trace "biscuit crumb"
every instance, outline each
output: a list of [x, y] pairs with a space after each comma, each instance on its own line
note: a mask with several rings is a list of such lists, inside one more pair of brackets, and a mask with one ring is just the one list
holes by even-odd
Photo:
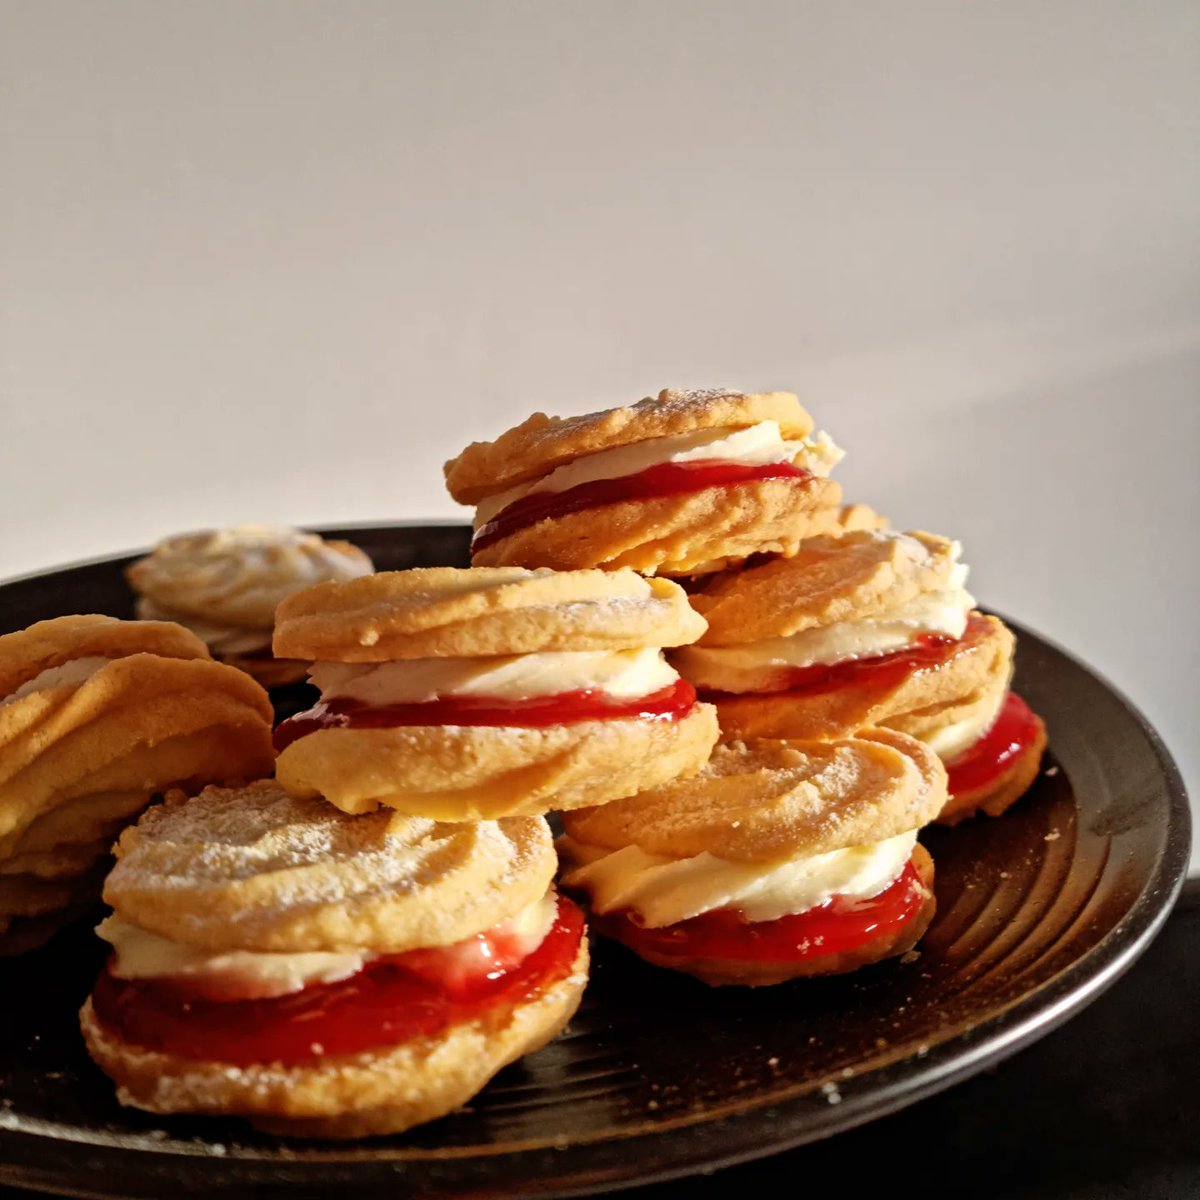
[[1045, 835], [1043, 840], [1047, 842], [1052, 842], [1057, 840], [1062, 836], [1058, 830], [1053, 830]]
[[1056, 765], [1052, 765], [1045, 770], [1044, 775], [1048, 777], [1054, 777], [1058, 775], [1060, 768]]

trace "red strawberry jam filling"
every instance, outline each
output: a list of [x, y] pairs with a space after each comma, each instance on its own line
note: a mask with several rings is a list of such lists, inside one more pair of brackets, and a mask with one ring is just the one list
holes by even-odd
[[744, 961], [795, 962], [853, 950], [874, 939], [897, 933], [920, 913], [928, 896], [911, 859], [897, 879], [880, 894], [866, 900], [835, 896], [823, 904], [798, 914], [764, 922], [748, 922], [737, 910], [719, 909], [661, 928], [644, 928], [629, 911], [593, 916], [594, 927], [637, 951], [645, 950], [663, 956], [710, 958]]
[[[913, 674], [942, 667], [956, 654], [982, 639], [989, 630], [987, 619], [974, 611], [969, 617], [962, 638], [956, 639], [937, 634], [921, 634], [908, 646], [879, 656], [780, 670], [776, 688], [761, 690], [807, 696], [834, 691], [843, 687], [858, 686], [885, 691], [893, 689]], [[702, 699], [718, 701], [736, 698], [740, 693], [704, 691]]]
[[103, 970], [91, 1000], [98, 1020], [129, 1044], [194, 1060], [214, 1061], [237, 1066], [271, 1062], [297, 1064], [332, 1055], [347, 1055], [439, 1034], [450, 1026], [508, 1010], [533, 998], [571, 973], [585, 928], [579, 907], [559, 896], [554, 922], [539, 947], [522, 956], [515, 941], [492, 930], [451, 947], [417, 951], [374, 959], [349, 979], [306, 987], [302, 991], [270, 999], [215, 1001], [194, 996], [184, 980], [124, 981]]
[[327, 728], [383, 728], [420, 725], [501, 726], [532, 728], [575, 724], [586, 721], [625, 718], [676, 720], [688, 715], [697, 700], [694, 687], [681, 679], [668, 687], [634, 700], [616, 698], [600, 690], [587, 689], [522, 700], [510, 700], [488, 697], [445, 697], [419, 703], [382, 705], [369, 705], [350, 699], [334, 697], [281, 723], [274, 732], [274, 742], [277, 753], [307, 734]]
[[989, 730], [976, 743], [947, 763], [948, 789], [951, 796], [964, 794], [996, 783], [1006, 770], [1034, 744], [1040, 735], [1040, 721], [1020, 696], [1010, 691], [1006, 696], [997, 718]]
[[586, 482], [559, 492], [535, 492], [515, 500], [477, 530], [471, 544], [472, 553], [477, 552], [539, 521], [560, 518], [583, 511], [627, 500], [645, 500], [770, 479], [788, 479], [803, 482], [811, 478], [811, 472], [785, 462], [752, 466], [718, 461], [701, 461], [692, 463], [663, 463], [623, 477]]

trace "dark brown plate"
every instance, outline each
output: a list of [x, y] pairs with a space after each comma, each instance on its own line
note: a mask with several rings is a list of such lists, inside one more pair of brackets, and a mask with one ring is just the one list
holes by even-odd
[[[1017, 686], [1047, 721], [1053, 753], [1032, 792], [1009, 814], [923, 835], [937, 863], [938, 914], [915, 962], [883, 964], [852, 976], [755, 990], [715, 990], [649, 967], [616, 946], [597, 944], [593, 979], [580, 1014], [562, 1039], [502, 1073], [468, 1109], [401, 1137], [351, 1144], [278, 1141], [231, 1121], [157, 1118], [118, 1106], [110, 1084], [85, 1056], [73, 1017], [103, 956], [86, 928], [69, 931], [38, 954], [0, 965], [0, 1181], [83, 1196], [252, 1195], [273, 1184], [302, 1195], [350, 1188], [360, 1196], [570, 1195], [698, 1171], [800, 1145], [886, 1114], [984, 1068], [1052, 1029], [1106, 988], [1142, 951], [1167, 915], [1186, 869], [1190, 825], [1182, 783], [1162, 744], [1135, 709], [1088, 669], [1032, 633], [1020, 631]], [[0, 586], [0, 631], [71, 611], [131, 612], [117, 560], [74, 567]], [[371, 553], [381, 568], [463, 562], [467, 535], [459, 526], [340, 530]]]

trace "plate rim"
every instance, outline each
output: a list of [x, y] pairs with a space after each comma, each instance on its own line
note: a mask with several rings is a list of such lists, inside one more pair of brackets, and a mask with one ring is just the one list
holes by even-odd
[[[1185, 784], [1168, 748], [1147, 718], [1119, 687], [1057, 642], [1005, 617], [1016, 632], [1044, 645], [1103, 688], [1142, 732], [1159, 767], [1159, 784], [1167, 800], [1162, 854], [1125, 912], [1092, 948], [1029, 992], [1016, 997], [1000, 1011], [931, 1047], [918, 1070], [891, 1077], [913, 1057], [905, 1054], [861, 1077], [872, 1085], [859, 1095], [856, 1077], [843, 1083], [837, 1105], [811, 1090], [769, 1104], [774, 1126], [767, 1146], [753, 1136], [768, 1108], [761, 1106], [713, 1116], [712, 1112], [614, 1136], [553, 1147], [518, 1148], [503, 1155], [520, 1177], [522, 1194], [542, 1197], [573, 1196], [644, 1185], [718, 1169], [793, 1149], [888, 1115], [1003, 1060], [1057, 1028], [1110, 987], [1138, 959], [1166, 921], [1183, 886], [1189, 861], [1191, 816]], [[339, 1157], [334, 1151], [317, 1160], [219, 1156], [200, 1148], [192, 1154], [173, 1147], [120, 1146], [118, 1137], [102, 1143], [13, 1126], [0, 1114], [0, 1183], [69, 1195], [107, 1197], [126, 1193], [81, 1187], [70, 1179], [120, 1166], [121, 1183], [163, 1184], [183, 1168], [197, 1173], [197, 1182], [233, 1194], [271, 1182], [305, 1192], [349, 1181], [365, 1193], [397, 1195], [406, 1182], [421, 1187], [423, 1195], [452, 1195], [468, 1181], [434, 1178], [446, 1168], [490, 1161], [488, 1153], [390, 1159], [384, 1149], [374, 1156]], [[467, 526], [448, 520], [310, 526], [329, 533], [432, 532]], [[0, 594], [9, 585], [123, 561], [145, 551], [134, 550], [47, 568], [0, 580]], [[639, 1149], [653, 1143], [661, 1161], [640, 1174], [618, 1173], [620, 1160], [636, 1162]], [[48, 1169], [32, 1160], [44, 1157], [48, 1146], [69, 1160]], [[668, 1163], [661, 1162], [664, 1134], [674, 1140]], [[410, 1170], [423, 1178], [407, 1180]]]

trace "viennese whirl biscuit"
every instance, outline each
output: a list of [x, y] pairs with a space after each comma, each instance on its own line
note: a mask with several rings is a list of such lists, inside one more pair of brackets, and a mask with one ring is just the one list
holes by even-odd
[[792, 553], [804, 537], [836, 528], [840, 488], [826, 477], [842, 454], [824, 434], [809, 440], [814, 423], [793, 395], [782, 393], [750, 395], [724, 391], [665, 391], [636, 405], [564, 419], [537, 413], [493, 442], [474, 443], [445, 465], [446, 484], [456, 501], [477, 506], [471, 559], [478, 566], [509, 565], [563, 569], [630, 567], [646, 574], [687, 575], [707, 573], [759, 553]]
[[660, 649], [693, 640], [704, 628], [680, 587], [666, 580], [645, 580], [630, 570], [561, 572], [500, 568], [437, 568], [385, 573], [341, 584], [321, 584], [284, 602], [277, 613], [276, 654], [315, 659], [310, 679], [323, 691], [320, 704], [277, 728], [277, 777], [297, 795], [321, 795], [347, 812], [365, 812], [379, 805], [445, 820], [476, 820], [600, 804], [700, 769], [717, 737], [715, 714], [667, 663]]
[[598, 808], [565, 814], [559, 848], [566, 865], [564, 886], [588, 893], [596, 928], [618, 939], [652, 963], [690, 973], [711, 984], [772, 984], [796, 977], [847, 971], [911, 949], [933, 917], [932, 862], [916, 841], [917, 830], [938, 814], [946, 799], [945, 769], [925, 745], [895, 731], [879, 729], [838, 741], [758, 740], [721, 745], [698, 776]]
[[101, 616], [74, 616], [42, 622], [0, 638], [0, 926], [0, 952], [22, 950], [43, 939], [99, 894], [99, 878], [113, 835], [164, 788], [243, 779], [271, 770], [270, 703], [260, 686], [232, 668], [213, 662], [202, 642], [176, 624], [128, 621]]
[[889, 725], [928, 742], [948, 764], [953, 801], [945, 816], [957, 818], [980, 807], [997, 812], [1015, 799], [1013, 779], [1031, 780], [1045, 740], [1040, 723], [1009, 690], [1014, 638], [1000, 620], [973, 611], [957, 544], [931, 534], [862, 530], [840, 536], [811, 538], [796, 555], [718, 578], [691, 599], [710, 624], [700, 642], [672, 656], [681, 673], [717, 704], [724, 736], [839, 737], [871, 725]]
[[247, 672], [265, 686], [272, 687], [303, 679], [308, 663], [273, 658], [271, 648], [275, 607], [288, 595], [323, 580], [348, 579], [368, 574], [374, 569], [368, 556], [355, 545], [288, 528], [247, 525], [176, 535], [159, 542], [150, 554], [131, 565], [125, 573], [138, 595], [138, 616], [179, 622], [197, 634], [207, 644], [213, 656]]
[[116, 1081], [121, 1102], [151, 1111], [240, 1115], [271, 1131], [308, 1136], [353, 1137], [396, 1132], [454, 1110], [478, 1091], [501, 1067], [553, 1038], [575, 1011], [587, 979], [587, 947], [580, 910], [552, 890], [555, 858], [548, 826], [540, 816], [453, 826], [386, 810], [350, 817], [320, 799], [296, 799], [271, 782], [236, 790], [209, 788], [192, 801], [172, 796], [122, 836], [104, 897], [116, 911], [98, 929], [114, 951], [80, 1017], [91, 1057]]

